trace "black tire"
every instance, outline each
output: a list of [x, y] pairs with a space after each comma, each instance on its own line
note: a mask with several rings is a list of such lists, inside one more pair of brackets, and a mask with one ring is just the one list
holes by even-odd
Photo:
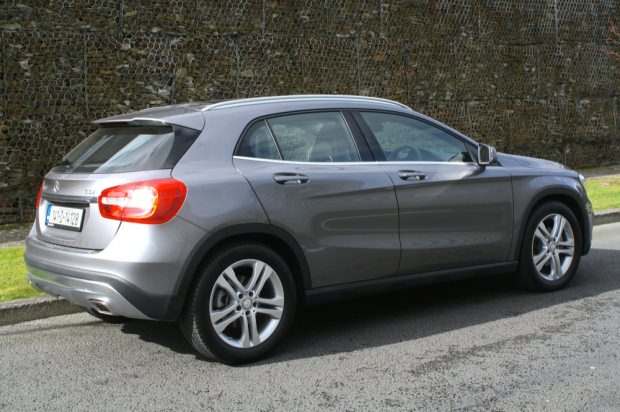
[[[578, 267], [581, 255], [583, 240], [579, 222], [570, 208], [561, 202], [551, 201], [543, 204], [536, 208], [529, 218], [521, 245], [517, 275], [517, 281], [519, 286], [528, 290], [548, 292], [561, 289], [568, 285], [574, 276]], [[535, 242], [534, 238], [536, 230], [540, 222], [547, 217], [554, 214], [558, 214], [565, 218], [569, 223], [573, 233], [574, 245], [572, 259], [570, 265], [563, 275], [557, 279], [547, 279], [537, 269], [534, 263]]]
[[86, 312], [95, 317], [101, 320], [106, 323], [113, 324], [119, 324], [129, 322], [131, 319], [121, 316], [117, 316], [102, 314], [93, 310], [89, 309], [85, 309]]
[[[206, 358], [219, 361], [228, 364], [240, 364], [255, 361], [266, 355], [270, 351], [282, 340], [292, 325], [297, 305], [297, 296], [295, 282], [288, 266], [280, 256], [270, 248], [262, 244], [254, 242], [245, 242], [231, 245], [217, 252], [212, 256], [199, 268], [196, 280], [188, 295], [184, 311], [179, 323], [183, 334], [197, 351]], [[243, 348], [232, 346], [222, 339], [215, 330], [210, 318], [211, 296], [216, 286], [216, 282], [225, 269], [236, 263], [248, 259], [254, 259], [265, 263], [271, 267], [279, 279], [284, 295], [284, 303], [279, 322], [269, 337], [255, 346]], [[246, 287], [246, 282], [240, 282]], [[249, 313], [242, 309], [242, 313]], [[238, 322], [245, 320], [240, 318]]]

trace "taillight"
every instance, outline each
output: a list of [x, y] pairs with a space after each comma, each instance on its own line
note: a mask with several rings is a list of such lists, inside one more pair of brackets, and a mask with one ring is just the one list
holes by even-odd
[[187, 191], [186, 186], [180, 181], [173, 179], [161, 179], [125, 184], [103, 190], [98, 199], [100, 213], [105, 218], [130, 222], [153, 224], [165, 223], [174, 217], [183, 205]]
[[37, 196], [35, 207], [37, 210], [40, 205], [44, 183], [42, 183], [39, 189]]

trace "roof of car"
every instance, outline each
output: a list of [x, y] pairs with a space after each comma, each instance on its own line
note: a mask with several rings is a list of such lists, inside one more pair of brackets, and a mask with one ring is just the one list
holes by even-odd
[[95, 123], [102, 125], [117, 123], [128, 123], [137, 125], [156, 124], [176, 124], [200, 130], [204, 125], [204, 117], [201, 112], [238, 108], [261, 105], [274, 105], [301, 106], [307, 103], [319, 104], [323, 102], [338, 105], [372, 104], [376, 106], [382, 106], [386, 108], [395, 108], [412, 110], [407, 105], [391, 100], [365, 96], [343, 95], [290, 95], [286, 96], [271, 96], [218, 101], [198, 102], [155, 107], [96, 120]]

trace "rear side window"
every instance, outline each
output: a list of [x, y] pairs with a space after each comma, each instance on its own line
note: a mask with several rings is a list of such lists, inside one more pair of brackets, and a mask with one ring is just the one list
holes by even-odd
[[172, 168], [197, 138], [199, 131], [178, 126], [123, 126], [119, 127], [104, 127], [97, 130], [83, 141], [64, 158], [62, 162], [54, 171], [65, 173], [114, 173], [164, 169]]
[[254, 125], [245, 136], [238, 149], [237, 154], [241, 156], [260, 158], [302, 162], [351, 162], [360, 161], [360, 156], [345, 120], [340, 112], [316, 112], [312, 113], [294, 114], [271, 118]]

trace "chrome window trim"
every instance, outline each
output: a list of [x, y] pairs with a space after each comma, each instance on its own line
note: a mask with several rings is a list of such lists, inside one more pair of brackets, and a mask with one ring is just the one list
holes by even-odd
[[378, 161], [368, 161], [346, 162], [312, 162], [292, 161], [268, 159], [249, 157], [234, 155], [232, 159], [241, 160], [248, 160], [264, 162], [279, 163], [289, 164], [308, 165], [334, 165], [338, 166], [355, 165], [367, 165], [371, 164], [376, 165], [391, 165], [414, 164], [444, 165], [468, 166], [473, 166], [480, 167], [476, 162], [451, 162], [429, 161], [408, 161], [400, 162], [388, 161], [384, 162]]

